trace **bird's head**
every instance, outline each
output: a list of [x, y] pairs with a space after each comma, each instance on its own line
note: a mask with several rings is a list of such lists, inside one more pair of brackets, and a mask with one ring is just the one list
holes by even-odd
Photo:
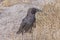
[[28, 12], [33, 13], [31, 14], [36, 14], [34, 13], [39, 12], [43, 11], [36, 8], [29, 8]]

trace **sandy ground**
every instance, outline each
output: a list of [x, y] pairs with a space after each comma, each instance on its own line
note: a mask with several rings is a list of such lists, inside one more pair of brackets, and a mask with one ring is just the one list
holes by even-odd
[[[0, 2], [0, 40], [60, 40], [60, 11], [59, 13], [60, 9], [60, 5], [59, 7], [60, 1], [58, 0], [4, 0]], [[26, 33], [22, 36], [20, 33], [19, 35], [17, 34], [16, 33], [18, 30], [20, 26], [20, 24], [22, 20], [27, 14], [27, 10], [30, 8], [33, 7], [35, 7], [40, 9], [43, 11], [36, 14], [36, 28], [34, 29], [32, 34]]]

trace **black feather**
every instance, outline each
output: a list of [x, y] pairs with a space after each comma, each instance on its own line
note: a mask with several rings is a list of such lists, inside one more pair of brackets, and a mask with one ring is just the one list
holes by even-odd
[[[22, 33], [23, 34], [23, 32], [28, 32], [29, 30], [32, 31], [32, 27], [33, 27], [33, 25], [36, 19], [35, 19], [35, 14], [39, 10], [35, 8], [30, 8], [28, 9], [27, 16], [22, 21], [21, 25], [20, 26], [19, 30], [17, 31], [17, 34]], [[31, 30], [30, 29], [31, 29]]]

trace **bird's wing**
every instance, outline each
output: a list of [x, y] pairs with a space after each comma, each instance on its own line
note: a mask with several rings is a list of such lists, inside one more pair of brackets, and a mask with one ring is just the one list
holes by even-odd
[[17, 30], [17, 34], [18, 34], [24, 31], [24, 26], [25, 28], [26, 23], [23, 18], [21, 25], [20, 23], [20, 27], [18, 31]]
[[18, 34], [25, 31], [26, 32], [28, 32], [33, 26], [34, 21], [35, 23], [35, 19], [30, 19], [32, 20], [27, 19], [23, 19], [19, 29], [17, 33]]
[[31, 28], [32, 30], [33, 25], [35, 21], [35, 19], [30, 19], [29, 21], [28, 19], [24, 28], [25, 32], [28, 32]]

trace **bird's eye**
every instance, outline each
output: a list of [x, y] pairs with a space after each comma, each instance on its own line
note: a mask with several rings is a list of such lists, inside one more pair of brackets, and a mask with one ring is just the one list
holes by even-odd
[[31, 13], [34, 14], [36, 13], [36, 10], [32, 10]]

